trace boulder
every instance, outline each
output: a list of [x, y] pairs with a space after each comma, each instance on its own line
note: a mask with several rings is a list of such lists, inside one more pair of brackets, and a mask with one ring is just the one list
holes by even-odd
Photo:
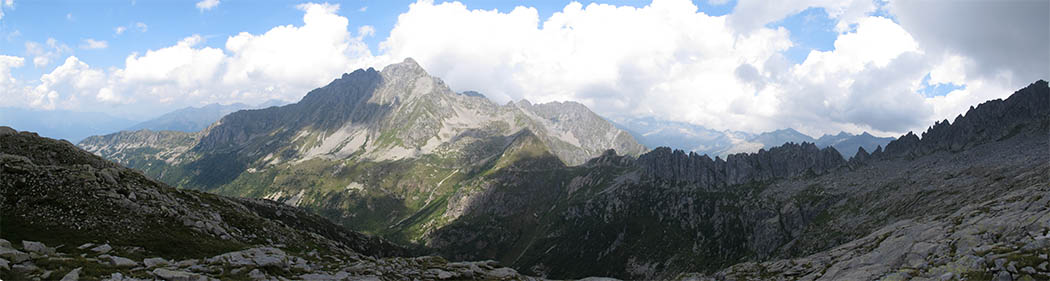
[[107, 244], [103, 244], [95, 247], [90, 250], [100, 254], [104, 254], [109, 252], [113, 249], [112, 248], [111, 246]]
[[39, 267], [30, 262], [26, 262], [28, 263], [17, 264], [13, 266], [12, 267], [12, 271], [19, 272], [27, 273], [34, 272], [39, 270]]
[[8, 248], [0, 248], [0, 257], [8, 260], [13, 263], [20, 263], [29, 259], [30, 257], [28, 254], [14, 249]]
[[158, 266], [164, 266], [170, 264], [170, 262], [163, 258], [158, 258], [147, 258], [143, 260], [143, 264], [148, 268], [150, 268]]
[[251, 278], [253, 280], [261, 280], [266, 279], [266, 275], [258, 269], [254, 269], [248, 273], [249, 278]]
[[61, 280], [62, 281], [78, 281], [79, 279], [79, 275], [82, 269], [83, 268], [79, 267], [72, 270], [65, 275]]
[[156, 268], [151, 273], [161, 279], [169, 281], [198, 281], [209, 280], [210, 278], [198, 274], [187, 272], [171, 270], [163, 268]]
[[47, 255], [54, 254], [54, 250], [47, 247], [42, 243], [38, 242], [22, 240], [24, 250], [29, 252], [43, 255]]
[[139, 264], [133, 260], [127, 258], [116, 256], [106, 255], [99, 256], [99, 260], [108, 261], [112, 265], [120, 267], [131, 267]]

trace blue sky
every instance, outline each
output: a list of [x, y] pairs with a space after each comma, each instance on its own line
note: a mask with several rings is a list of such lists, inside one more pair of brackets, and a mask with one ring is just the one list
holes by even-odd
[[985, 100], [1004, 97], [1014, 90], [1049, 75], [1050, 26], [1045, 16], [1048, 0], [969, 1], [816, 0], [733, 0], [443, 1], [254, 1], [240, 0], [168, 1], [42, 1], [2, 0], [0, 4], [0, 106], [47, 110], [98, 111], [141, 120], [183, 107], [238, 102], [253, 104], [272, 99], [294, 102], [308, 91], [357, 68], [384, 66], [410, 56], [456, 91], [477, 90], [499, 103], [522, 99], [538, 102], [577, 100], [603, 116], [642, 116], [689, 123], [711, 128], [758, 132], [791, 127], [813, 136], [841, 131], [892, 134], [921, 129], [932, 120], [952, 117]]

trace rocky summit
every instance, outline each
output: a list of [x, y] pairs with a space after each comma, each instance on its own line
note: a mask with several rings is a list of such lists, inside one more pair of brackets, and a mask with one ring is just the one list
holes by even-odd
[[[91, 137], [78, 144], [83, 149], [133, 169], [110, 177], [119, 184], [129, 176], [159, 185], [150, 178], [186, 190], [167, 191], [240, 204], [250, 211], [262, 206], [318, 221], [309, 225], [331, 225], [332, 233], [368, 233], [352, 235], [389, 252], [367, 252], [375, 247], [346, 249], [367, 257], [405, 252], [434, 254], [442, 257], [385, 259], [438, 259], [447, 273], [463, 264], [443, 260], [494, 260], [481, 270], [448, 278], [487, 278], [504, 271], [514, 278], [566, 279], [599, 276], [630, 279], [736, 280], [1047, 280], [1050, 234], [1050, 88], [1040, 80], [1004, 99], [985, 102], [954, 119], [938, 122], [921, 134], [909, 133], [882, 146], [866, 139], [851, 141], [848, 135], [827, 136], [819, 142], [791, 142], [750, 152], [713, 157], [663, 147], [646, 152], [632, 137], [579, 104], [514, 102], [499, 106], [476, 92], [455, 93], [411, 60], [379, 70], [356, 70], [286, 106], [235, 112], [196, 133], [138, 131]], [[198, 255], [200, 260], [229, 260], [218, 256], [271, 255], [276, 250], [311, 261], [308, 246], [247, 239], [214, 216], [200, 223], [178, 219], [174, 223], [237, 241], [242, 247]], [[338, 262], [328, 262], [327, 276], [339, 280], [357, 273]], [[190, 208], [220, 208], [223, 204], [187, 199]], [[328, 232], [309, 237], [351, 245], [357, 240], [340, 240]], [[118, 252], [110, 257], [86, 256], [116, 264], [130, 254]], [[66, 240], [31, 239], [3, 234], [10, 241], [39, 240], [49, 246]], [[34, 166], [53, 165], [52, 158], [30, 158]], [[437, 275], [398, 275], [398, 277], [432, 279]], [[109, 182], [106, 176], [96, 173], [93, 182]], [[274, 211], [259, 214], [273, 220]]]

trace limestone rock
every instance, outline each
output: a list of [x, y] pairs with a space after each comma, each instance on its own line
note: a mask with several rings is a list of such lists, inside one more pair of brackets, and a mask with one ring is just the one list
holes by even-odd
[[110, 252], [113, 248], [108, 244], [104, 244], [95, 247], [90, 250], [92, 251], [100, 254], [104, 254]]
[[26, 241], [22, 241], [23, 249], [29, 252], [45, 255], [53, 254], [55, 249], [51, 249], [45, 246], [43, 243], [31, 241]]
[[14, 249], [0, 247], [0, 257], [9, 260], [10, 262], [18, 264], [29, 259], [30, 257], [28, 254]]
[[65, 274], [61, 280], [62, 281], [78, 281], [80, 277], [80, 273], [82, 269], [82, 267], [78, 267]]
[[143, 265], [147, 267], [147, 268], [151, 268], [159, 266], [165, 266], [171, 263], [167, 260], [163, 258], [147, 258], [143, 260]]
[[114, 266], [121, 267], [133, 267], [139, 264], [133, 260], [126, 258], [117, 256], [105, 255], [105, 254], [98, 257], [101, 260], [106, 261], [110, 264]]
[[188, 272], [165, 269], [166, 268], [156, 268], [151, 273], [161, 279], [169, 281], [202, 281], [211, 280], [211, 278], [198, 274]]

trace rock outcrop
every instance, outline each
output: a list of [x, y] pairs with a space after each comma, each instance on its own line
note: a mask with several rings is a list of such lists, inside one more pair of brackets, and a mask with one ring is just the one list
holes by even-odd
[[847, 163], [833, 147], [820, 149], [811, 143], [794, 144], [788, 143], [781, 146], [751, 154], [745, 153], [729, 155], [725, 161], [717, 157], [713, 160], [706, 155], [688, 154], [680, 150], [673, 151], [665, 147], [658, 148], [639, 157], [637, 162], [644, 167], [645, 172], [658, 180], [681, 184], [685, 183], [712, 188], [798, 176], [806, 172], [810, 172], [819, 175]]
[[1017, 91], [1005, 100], [999, 99], [985, 102], [975, 107], [971, 107], [964, 115], [960, 115], [951, 123], [947, 120], [937, 122], [923, 133], [921, 138], [910, 132], [906, 135], [886, 145], [885, 155], [879, 155], [888, 157], [897, 156], [915, 156], [938, 151], [948, 151], [957, 152], [978, 144], [1010, 138], [1024, 131], [1036, 129], [1031, 127], [1046, 127], [1045, 123], [1031, 122], [1047, 119], [1050, 114], [1050, 89], [1045, 80], [1040, 80], [1022, 89]]

